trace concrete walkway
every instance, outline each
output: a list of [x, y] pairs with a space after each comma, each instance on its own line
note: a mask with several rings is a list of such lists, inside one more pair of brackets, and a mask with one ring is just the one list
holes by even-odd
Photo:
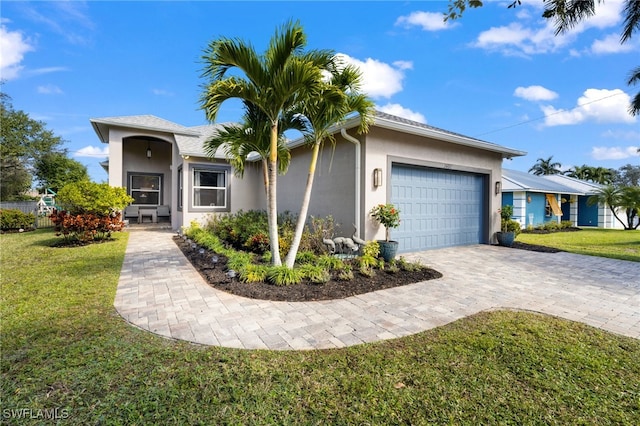
[[332, 301], [288, 303], [256, 300], [235, 296], [208, 286], [175, 245], [169, 231], [131, 231], [114, 305], [123, 318], [134, 325], [162, 336], [208, 345], [250, 349], [299, 350], [342, 347], [404, 336], [437, 327], [484, 310], [507, 308], [531, 310], [581, 322], [623, 335], [640, 338], [640, 263], [563, 253], [549, 254], [482, 245], [451, 248], [417, 253], [407, 256], [443, 273], [444, 278]]

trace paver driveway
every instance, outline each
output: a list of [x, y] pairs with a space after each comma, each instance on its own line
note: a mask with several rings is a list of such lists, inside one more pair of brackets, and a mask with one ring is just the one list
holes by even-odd
[[640, 263], [563, 253], [549, 254], [482, 245], [460, 247], [416, 253], [405, 257], [423, 263], [443, 273], [444, 278], [332, 301], [302, 302], [289, 303], [256, 300], [235, 296], [208, 286], [172, 241], [173, 234], [165, 231], [131, 231], [115, 301], [116, 310], [130, 323], [163, 336], [209, 345], [251, 349], [292, 350], [341, 347], [409, 335], [448, 323], [483, 310], [503, 308], [527, 309], [585, 323], [631, 337], [640, 338]]

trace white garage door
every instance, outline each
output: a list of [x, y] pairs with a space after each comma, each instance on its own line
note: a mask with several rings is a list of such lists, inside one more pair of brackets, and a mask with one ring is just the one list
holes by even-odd
[[449, 170], [401, 165], [392, 165], [391, 185], [392, 189], [391, 202], [399, 208], [401, 213], [401, 226], [392, 231], [392, 239], [399, 241], [399, 252], [406, 252], [460, 245], [478, 244], [484, 242], [484, 218], [486, 210], [484, 176], [476, 174]]

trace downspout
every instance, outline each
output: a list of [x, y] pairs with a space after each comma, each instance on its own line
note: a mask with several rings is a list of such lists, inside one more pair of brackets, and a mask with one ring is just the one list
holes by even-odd
[[358, 235], [361, 239], [362, 231], [360, 224], [360, 205], [361, 183], [361, 145], [359, 140], [353, 137], [348, 134], [345, 128], [341, 128], [341, 135], [348, 141], [355, 145], [355, 217], [354, 224], [357, 230], [360, 235]]

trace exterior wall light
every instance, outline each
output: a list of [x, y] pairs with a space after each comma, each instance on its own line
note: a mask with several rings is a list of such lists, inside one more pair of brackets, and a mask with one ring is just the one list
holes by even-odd
[[501, 181], [496, 181], [495, 184], [495, 195], [499, 195], [501, 193], [502, 189]]
[[383, 182], [382, 169], [380, 168], [375, 168], [373, 174], [373, 186], [377, 188], [381, 186], [382, 186]]
[[148, 147], [146, 151], [146, 155], [148, 159], [151, 159], [152, 155], [152, 152], [150, 146], [150, 141], [148, 144]]

